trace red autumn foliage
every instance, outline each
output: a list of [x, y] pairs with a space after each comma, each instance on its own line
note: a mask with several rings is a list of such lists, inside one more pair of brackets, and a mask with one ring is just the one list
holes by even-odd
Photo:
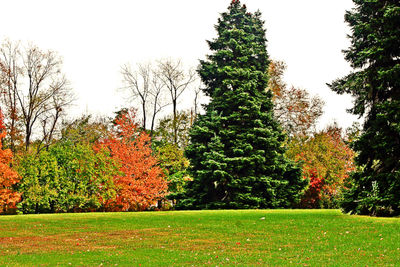
[[324, 184], [324, 178], [320, 176], [320, 175], [316, 169], [306, 165], [303, 169], [304, 179], [309, 179], [310, 181], [309, 186], [304, 194], [301, 199], [300, 205], [304, 208], [313, 208], [318, 207], [319, 202], [320, 198], [320, 193], [322, 188]]
[[1, 140], [6, 136], [6, 133], [3, 118], [1, 111], [0, 112], [0, 172], [0, 213], [6, 212], [9, 208], [10, 209], [16, 208], [16, 204], [20, 201], [21, 196], [19, 193], [14, 191], [12, 187], [19, 181], [18, 173], [11, 169], [10, 165], [13, 157], [12, 153], [10, 149], [3, 149]]
[[292, 140], [289, 145], [289, 149], [287, 153], [289, 157], [297, 161], [302, 162], [302, 170], [304, 179], [309, 179], [310, 183], [308, 188], [302, 197], [300, 205], [304, 208], [317, 208], [321, 207], [330, 208], [335, 207], [340, 191], [344, 186], [345, 181], [349, 175], [355, 168], [353, 160], [354, 156], [354, 152], [350, 148], [344, 141], [341, 135], [341, 129], [335, 125], [323, 131], [315, 134], [311, 137], [302, 137]]
[[97, 145], [97, 149], [109, 149], [111, 156], [119, 165], [119, 175], [114, 176], [114, 181], [117, 191], [116, 197], [106, 203], [106, 209], [112, 211], [122, 211], [143, 210], [147, 208], [156, 201], [165, 196], [168, 186], [162, 170], [158, 165], [156, 158], [152, 154], [150, 135], [140, 130], [138, 125], [135, 121], [135, 112], [131, 110], [122, 113], [118, 115], [115, 121], [115, 126], [108, 137]]

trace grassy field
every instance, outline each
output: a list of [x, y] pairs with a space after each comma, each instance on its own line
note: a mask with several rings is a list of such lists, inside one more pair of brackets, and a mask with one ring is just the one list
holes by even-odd
[[322, 265], [357, 266], [396, 265], [400, 264], [400, 218], [374, 218], [344, 215], [337, 210], [236, 210], [234, 211], [188, 211], [125, 213], [102, 213], [0, 216], [0, 266], [24, 265], [33, 266], [41, 265], [86, 266], [171, 266], [192, 265], [196, 266], [209, 265], [215, 266], [240, 265], [287, 265], [294, 264], [318, 266]]

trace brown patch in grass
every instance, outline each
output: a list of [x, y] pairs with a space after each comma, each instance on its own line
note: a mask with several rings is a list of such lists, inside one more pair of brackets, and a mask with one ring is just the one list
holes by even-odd
[[146, 228], [148, 229], [124, 230], [97, 232], [64, 233], [49, 235], [33, 235], [33, 233], [28, 233], [24, 236], [4, 237], [0, 237], [0, 255], [14, 255], [20, 253], [24, 254], [33, 253], [66, 252], [104, 250], [113, 250], [128, 247], [133, 250], [138, 247], [159, 245], [163, 247], [174, 249], [177, 248], [184, 251], [200, 251], [215, 250], [224, 251], [228, 250], [235, 252], [246, 250], [246, 245], [244, 241], [239, 245], [233, 240], [227, 242], [223, 236], [216, 236], [215, 234], [211, 237], [197, 234], [191, 235], [187, 235], [177, 232], [172, 229], [158, 228]]
[[42, 253], [58, 251], [81, 251], [104, 250], [115, 249], [128, 243], [137, 242], [137, 240], [142, 240], [158, 236], [166, 236], [170, 234], [165, 229], [149, 228], [150, 229], [131, 230], [100, 232], [85, 232], [70, 234], [61, 234], [46, 236], [28, 236], [6, 237], [0, 237], [0, 255], [14, 255], [18, 253]]
[[19, 230], [15, 227], [9, 226], [0, 226], [0, 239], [2, 235], [3, 236], [7, 237], [13, 234], [13, 235]]
[[213, 239], [202, 239], [199, 238], [195, 239], [184, 239], [186, 240], [182, 242], [181, 241], [179, 245], [182, 251], [183, 250], [193, 251], [192, 250], [198, 251], [209, 250], [213, 248], [223, 249], [225, 248], [225, 244], [219, 240]]

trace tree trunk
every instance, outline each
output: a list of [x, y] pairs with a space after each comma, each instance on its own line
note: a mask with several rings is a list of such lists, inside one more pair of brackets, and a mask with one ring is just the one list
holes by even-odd
[[177, 108], [176, 110], [177, 101], [175, 98], [172, 102], [173, 106], [173, 127], [174, 137], [173, 135], [174, 139], [174, 144], [177, 145], [178, 138], [177, 135], [178, 130], [177, 127]]

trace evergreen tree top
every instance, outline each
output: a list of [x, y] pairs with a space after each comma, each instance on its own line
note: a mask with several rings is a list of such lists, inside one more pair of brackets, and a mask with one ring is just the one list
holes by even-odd
[[[230, 5], [227, 12], [222, 13], [215, 28], [219, 36], [211, 41], [207, 41], [212, 54], [207, 56], [207, 60], [201, 62], [201, 66], [199, 73], [203, 81], [207, 87], [205, 94], [212, 97], [215, 91], [219, 89], [225, 91], [223, 87], [229, 87], [231, 90], [235, 85], [228, 82], [229, 78], [239, 80], [253, 80], [262, 81], [258, 90], [265, 91], [267, 80], [266, 74], [269, 63], [266, 45], [267, 40], [265, 36], [264, 23], [261, 18], [261, 14], [258, 10], [254, 13], [248, 12], [246, 6], [241, 4], [240, 1], [234, 0]], [[221, 83], [224, 79], [224, 84]]]
[[349, 37], [351, 40], [351, 47], [345, 51], [346, 60], [350, 62], [353, 68], [361, 68], [370, 66], [376, 64], [389, 64], [396, 60], [399, 64], [400, 38], [400, 9], [398, 0], [385, 1], [379, 0], [370, 1], [360, 0], [354, 0], [355, 6], [353, 10], [346, 12], [345, 19], [352, 29], [352, 33]]
[[351, 41], [351, 46], [346, 50], [344, 50], [345, 58], [355, 70], [354, 72], [341, 79], [336, 80], [330, 85], [331, 89], [340, 94], [349, 93], [355, 97], [354, 106], [349, 112], [361, 116], [370, 112], [374, 103], [399, 98], [400, 76], [400, 4], [399, 0], [353, 0], [355, 7], [351, 10], [346, 12], [345, 19], [351, 28], [351, 34], [349, 37]]

